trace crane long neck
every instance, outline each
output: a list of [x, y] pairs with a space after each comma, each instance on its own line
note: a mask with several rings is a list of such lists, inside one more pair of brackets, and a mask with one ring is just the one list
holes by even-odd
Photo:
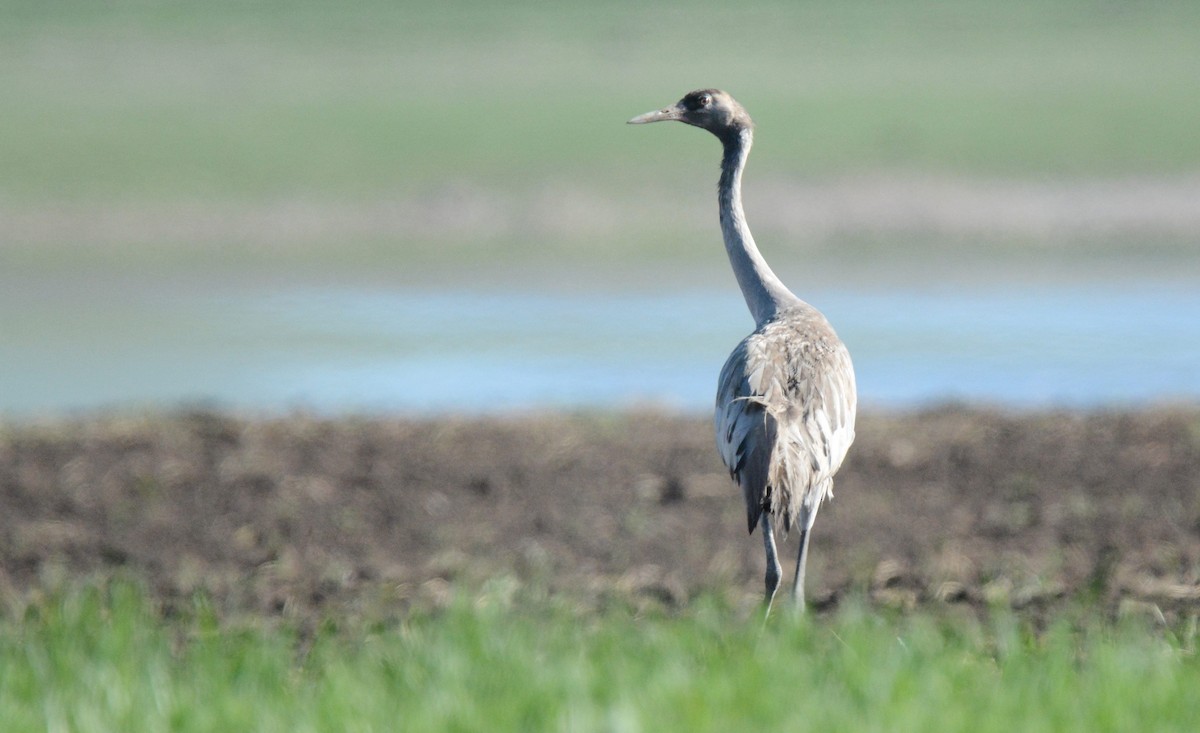
[[752, 129], [746, 128], [723, 139], [724, 149], [719, 186], [719, 204], [721, 228], [731, 265], [748, 307], [758, 326], [772, 320], [783, 307], [796, 299], [773, 272], [757, 248], [745, 219], [741, 195], [741, 178], [753, 140]]

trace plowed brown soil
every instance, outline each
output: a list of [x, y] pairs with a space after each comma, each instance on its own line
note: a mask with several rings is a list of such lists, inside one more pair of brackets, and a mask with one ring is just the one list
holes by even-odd
[[[760, 592], [763, 562], [760, 538], [746, 535], [742, 502], [716, 457], [708, 420], [649, 413], [499, 418], [394, 419], [244, 418], [209, 412], [0, 425], [0, 591], [15, 599], [64, 582], [126, 573], [140, 579], [167, 604], [204, 589], [223, 612], [313, 617], [327, 614], [400, 612], [414, 603], [439, 603], [458, 588], [491, 593], [519, 587], [592, 600], [616, 597], [676, 606], [705, 591], [748, 602]], [[809, 575], [810, 595], [819, 607], [858, 592], [884, 604], [954, 603], [1038, 606], [1083, 594], [1110, 605], [1141, 604], [1171, 613], [1200, 609], [1200, 411], [1190, 408], [1129, 412], [1011, 414], [973, 409], [946, 408], [903, 416], [868, 413], [860, 418], [859, 437], [815, 526]], [[791, 563], [794, 541], [780, 549]]]

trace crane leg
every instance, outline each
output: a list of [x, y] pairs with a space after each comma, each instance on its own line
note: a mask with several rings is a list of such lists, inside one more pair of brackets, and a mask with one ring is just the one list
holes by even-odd
[[780, 584], [782, 570], [780, 565], [773, 531], [768, 514], [763, 512], [760, 522], [766, 556], [765, 589], [765, 595], [766, 615], [769, 615], [774, 596]]
[[799, 548], [796, 569], [793, 584], [793, 599], [796, 612], [801, 613], [805, 610], [805, 590], [804, 590], [809, 539], [811, 530], [807, 527], [800, 529]]

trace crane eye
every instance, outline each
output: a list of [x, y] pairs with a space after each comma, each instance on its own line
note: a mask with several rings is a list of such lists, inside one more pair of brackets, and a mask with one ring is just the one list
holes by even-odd
[[711, 95], [706, 93], [693, 93], [684, 98], [683, 103], [688, 110], [695, 111], [710, 106], [713, 100]]

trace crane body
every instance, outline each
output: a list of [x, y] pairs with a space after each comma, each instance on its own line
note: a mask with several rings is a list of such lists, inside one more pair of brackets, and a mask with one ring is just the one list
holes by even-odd
[[773, 272], [759, 251], [748, 226], [742, 206], [741, 180], [753, 139], [754, 124], [742, 106], [722, 90], [706, 89], [688, 93], [675, 105], [630, 119], [631, 124], [676, 120], [708, 130], [723, 143], [718, 199], [721, 229], [730, 263], [756, 328], [736, 346], [719, 374], [714, 420], [719, 455], [743, 494], [749, 532], [761, 525], [766, 561], [766, 605], [768, 614], [782, 578], [775, 537], [776, 528], [786, 532], [794, 526], [799, 530], [799, 546], [793, 584], [794, 608], [804, 609], [805, 572], [810, 534], [820, 503], [831, 495], [833, 478], [853, 442], [857, 400], [855, 377], [849, 353], [821, 312], [793, 294]]

